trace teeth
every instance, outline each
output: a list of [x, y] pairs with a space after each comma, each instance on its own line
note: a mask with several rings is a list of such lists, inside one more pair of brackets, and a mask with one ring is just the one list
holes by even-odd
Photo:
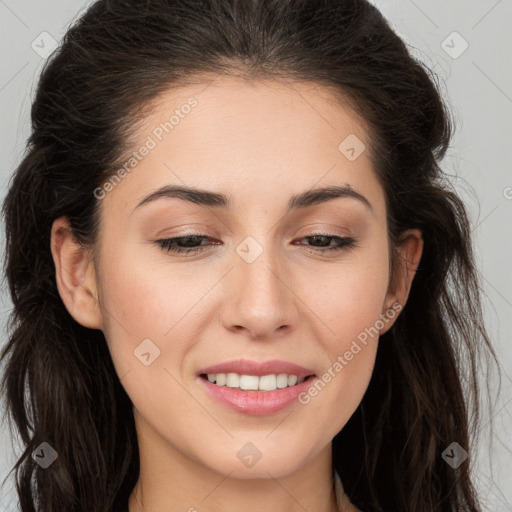
[[216, 374], [207, 374], [208, 382], [214, 383], [218, 385], [245, 390], [271, 391], [299, 384], [304, 381], [304, 378], [299, 378], [295, 375], [281, 374], [271, 374], [259, 377], [252, 375], [240, 375], [236, 373], [220, 373]]

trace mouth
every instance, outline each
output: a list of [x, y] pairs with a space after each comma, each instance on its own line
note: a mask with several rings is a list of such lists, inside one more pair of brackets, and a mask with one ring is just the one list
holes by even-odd
[[248, 391], [269, 392], [281, 389], [297, 386], [304, 382], [314, 378], [317, 374], [311, 374], [304, 377], [293, 374], [280, 373], [280, 374], [257, 375], [241, 374], [229, 372], [231, 373], [203, 373], [198, 376], [204, 380], [206, 380], [215, 385], [221, 387], [226, 387]]
[[237, 359], [201, 368], [196, 374], [198, 381], [205, 392], [217, 402], [239, 413], [261, 416], [272, 415], [292, 406], [300, 401], [300, 397], [309, 388], [316, 377], [314, 370], [295, 363], [283, 360], [270, 360], [262, 361], [243, 359]]
[[253, 375], [230, 373], [207, 374], [203, 373], [197, 376], [198, 381], [206, 394], [219, 404], [237, 413], [255, 416], [267, 416], [279, 413], [294, 405], [301, 403], [300, 398], [315, 383], [316, 374], [311, 374], [301, 377], [294, 374], [271, 374], [258, 376]]

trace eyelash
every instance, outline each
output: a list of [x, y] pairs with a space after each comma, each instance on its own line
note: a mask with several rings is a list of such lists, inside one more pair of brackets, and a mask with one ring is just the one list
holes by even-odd
[[[188, 235], [179, 237], [157, 240], [156, 244], [160, 246], [164, 251], [177, 253], [180, 254], [199, 253], [203, 251], [205, 246], [201, 246], [192, 248], [185, 248], [174, 245], [176, 241], [196, 238], [211, 239], [209, 236], [197, 234], [198, 235]], [[300, 237], [299, 240], [323, 237], [338, 240], [339, 245], [328, 247], [315, 248], [312, 252], [318, 252], [323, 253], [329, 251], [333, 251], [348, 250], [356, 246], [356, 240], [352, 237], [344, 237], [336, 235], [321, 234]]]

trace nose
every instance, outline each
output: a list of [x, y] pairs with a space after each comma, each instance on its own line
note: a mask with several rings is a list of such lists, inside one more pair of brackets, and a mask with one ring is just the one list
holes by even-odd
[[294, 294], [291, 274], [282, 258], [274, 251], [260, 244], [263, 250], [255, 260], [245, 259], [236, 252], [233, 256], [233, 270], [228, 274], [225, 286], [225, 299], [222, 314], [222, 322], [227, 329], [236, 332], [246, 331], [251, 338], [268, 338], [289, 331], [295, 324], [298, 317], [297, 298]]

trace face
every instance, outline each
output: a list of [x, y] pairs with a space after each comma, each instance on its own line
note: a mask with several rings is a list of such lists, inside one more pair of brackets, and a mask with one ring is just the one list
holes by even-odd
[[[138, 164], [120, 175], [121, 179], [97, 192], [100, 199], [101, 221], [94, 272], [94, 294], [98, 298], [97, 321], [105, 335], [117, 373], [133, 404], [139, 434], [152, 437], [163, 450], [232, 477], [282, 476], [310, 462], [327, 447], [355, 411], [368, 386], [374, 364], [378, 335], [388, 329], [397, 315], [397, 294], [390, 283], [385, 197], [370, 161], [368, 134], [355, 114], [340, 105], [329, 90], [311, 84], [262, 82], [248, 84], [233, 78], [218, 78], [211, 83], [169, 91], [160, 97], [152, 112], [137, 129], [133, 147]], [[223, 372], [249, 376], [238, 381], [236, 376], [228, 376], [228, 385], [220, 386], [200, 375], [203, 369], [228, 362]], [[259, 375], [303, 373], [304, 382], [274, 391], [252, 390], [257, 387], [293, 384], [294, 377], [255, 379]], [[202, 196], [160, 190], [164, 187], [179, 187], [210, 192]], [[233, 366], [241, 359], [257, 364], [279, 360], [284, 366]], [[258, 457], [262, 457], [252, 466], [240, 462], [245, 455]], [[311, 191], [332, 186], [330, 197]], [[287, 368], [286, 363], [300, 365], [301, 369]]]

